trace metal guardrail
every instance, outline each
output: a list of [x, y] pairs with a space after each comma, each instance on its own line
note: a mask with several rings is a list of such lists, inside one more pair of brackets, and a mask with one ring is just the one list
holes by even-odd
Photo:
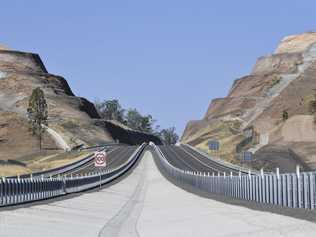
[[13, 205], [47, 199], [73, 193], [79, 192], [100, 186], [113, 180], [124, 173], [134, 164], [135, 164], [141, 153], [146, 146], [145, 142], [138, 148], [135, 151], [125, 163], [115, 169], [98, 172], [81, 176], [71, 177], [62, 177], [60, 176], [56, 178], [34, 177], [30, 178], [4, 178], [0, 179], [0, 206], [6, 206]]
[[171, 165], [158, 147], [151, 143], [158, 155], [158, 161], [161, 166], [166, 172], [170, 176], [178, 182], [188, 184], [207, 192], [239, 199], [258, 202], [259, 203], [272, 204], [285, 207], [296, 208], [315, 209], [316, 203], [316, 172], [301, 172], [286, 174], [271, 174], [227, 176], [225, 175], [211, 175], [207, 173], [185, 171]]

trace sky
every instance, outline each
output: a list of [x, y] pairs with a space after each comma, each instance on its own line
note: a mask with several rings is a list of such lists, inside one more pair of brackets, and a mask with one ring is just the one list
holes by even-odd
[[231, 1], [225, 0], [218, 1], [208, 0], [163, 0], [155, 1], [143, 0], [71, 1], [10, 0], [1, 2], [0, 27], [0, 43], [17, 50], [38, 53], [50, 73], [64, 76], [77, 96], [87, 97], [90, 101], [117, 98], [125, 108], [137, 108], [142, 114], [151, 114], [163, 128], [175, 126], [180, 136], [188, 120], [202, 119], [212, 99], [226, 96], [234, 80], [250, 73], [258, 57], [273, 53], [278, 43], [284, 36], [316, 30], [316, 2], [307, 0], [267, 0], [263, 1], [247, 0]]

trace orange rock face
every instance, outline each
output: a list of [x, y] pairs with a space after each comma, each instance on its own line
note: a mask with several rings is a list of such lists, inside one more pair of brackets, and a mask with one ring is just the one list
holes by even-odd
[[304, 51], [312, 44], [316, 42], [316, 32], [310, 32], [301, 34], [297, 35], [294, 35], [288, 36], [283, 39], [277, 48], [275, 52], [275, 54], [285, 53], [289, 53], [300, 52]]

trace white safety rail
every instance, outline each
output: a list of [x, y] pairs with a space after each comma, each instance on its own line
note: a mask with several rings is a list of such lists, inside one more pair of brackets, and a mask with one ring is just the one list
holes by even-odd
[[239, 176], [215, 174], [188, 171], [182, 170], [171, 165], [158, 147], [153, 144], [151, 144], [158, 155], [157, 161], [167, 174], [178, 182], [188, 184], [207, 192], [230, 197], [240, 199], [261, 203], [278, 205], [284, 207], [297, 208], [314, 209], [316, 204], [316, 189], [315, 185], [316, 181], [316, 172], [301, 172], [286, 174], [270, 174], [242, 175], [240, 172]]
[[59, 176], [56, 178], [37, 177], [27, 178], [4, 178], [0, 179], [0, 207], [3, 206], [13, 205], [41, 200], [65, 195], [71, 193], [80, 192], [100, 186], [113, 180], [124, 173], [135, 164], [144, 148], [147, 147], [145, 143], [135, 150], [135, 151], [125, 163], [118, 167], [112, 170], [107, 170], [100, 172], [90, 173], [86, 175], [72, 177], [65, 177]]

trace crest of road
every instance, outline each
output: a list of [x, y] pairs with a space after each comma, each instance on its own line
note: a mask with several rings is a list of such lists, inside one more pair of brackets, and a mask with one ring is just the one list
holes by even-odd
[[316, 232], [316, 223], [270, 212], [251, 209], [240, 205], [234, 205], [204, 197], [176, 185], [165, 177], [155, 163], [153, 150], [147, 147], [136, 167], [118, 181], [97, 191], [95, 190], [65, 199], [55, 200], [34, 205], [25, 206], [0, 212], [0, 237], [14, 237], [65, 236], [69, 237], [88, 236], [134, 237], [189, 236], [268, 236], [314, 236]]

